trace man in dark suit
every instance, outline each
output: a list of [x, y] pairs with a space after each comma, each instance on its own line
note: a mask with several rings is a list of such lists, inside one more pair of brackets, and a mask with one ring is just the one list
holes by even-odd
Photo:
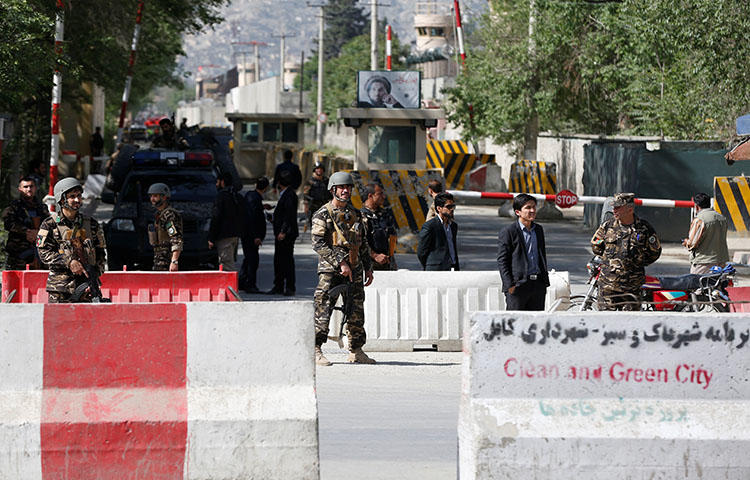
[[517, 220], [501, 229], [498, 236], [498, 253], [497, 262], [503, 285], [506, 301], [506, 310], [520, 310], [539, 311], [544, 309], [546, 289], [550, 284], [548, 276], [544, 234], [542, 227], [534, 222], [536, 215], [536, 198], [527, 194], [520, 194], [514, 198], [513, 207]]
[[263, 196], [269, 185], [267, 177], [261, 177], [256, 184], [256, 188], [245, 193], [245, 220], [241, 240], [244, 255], [244, 259], [239, 274], [239, 287], [247, 293], [260, 293], [257, 284], [257, 271], [259, 263], [259, 249], [266, 234], [266, 221], [263, 204]]
[[453, 218], [455, 206], [452, 194], [444, 192], [435, 196], [434, 202], [437, 216], [424, 223], [419, 234], [419, 242], [417, 252], [418, 258], [424, 270], [439, 271], [459, 270], [459, 264], [456, 239], [458, 227]]
[[302, 180], [301, 172], [299, 166], [293, 163], [294, 153], [290, 150], [285, 150], [283, 153], [283, 162], [276, 166], [272, 187], [277, 190], [279, 189], [279, 180], [283, 172], [288, 172], [290, 181], [289, 186], [296, 191], [300, 187]]
[[279, 198], [273, 214], [273, 228], [275, 239], [274, 264], [274, 287], [268, 294], [282, 294], [286, 296], [294, 296], [296, 291], [295, 284], [294, 243], [299, 234], [297, 220], [298, 198], [292, 186], [293, 178], [289, 172], [284, 171], [279, 176], [277, 185], [280, 191]]

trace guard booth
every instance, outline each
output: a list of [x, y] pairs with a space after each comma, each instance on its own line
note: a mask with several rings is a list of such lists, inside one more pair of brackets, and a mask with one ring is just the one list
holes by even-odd
[[425, 221], [430, 200], [427, 193], [427, 185], [430, 180], [443, 178], [441, 169], [428, 169], [426, 163], [426, 151], [427, 129], [435, 127], [439, 119], [446, 117], [443, 109], [426, 109], [347, 108], [338, 110], [338, 117], [344, 120], [345, 125], [354, 128], [356, 137], [353, 175], [356, 187], [352, 193], [352, 204], [359, 209], [363, 201], [360, 193], [366, 184], [376, 181], [382, 185], [387, 199], [385, 207], [391, 209], [399, 229], [397, 252], [403, 253], [416, 251], [416, 234]]
[[354, 128], [356, 137], [354, 170], [423, 170], [427, 168], [426, 163], [427, 152], [426, 147], [427, 129], [436, 127], [438, 120], [446, 117], [443, 109], [397, 109], [375, 108], [344, 108], [337, 111], [339, 118], [344, 120], [345, 125]]
[[282, 152], [288, 149], [296, 153], [302, 150], [305, 144], [304, 133], [304, 124], [313, 117], [303, 113], [229, 113], [225, 115], [233, 125], [234, 163], [241, 179], [244, 184], [252, 184], [262, 176], [273, 177], [276, 165], [282, 161]]

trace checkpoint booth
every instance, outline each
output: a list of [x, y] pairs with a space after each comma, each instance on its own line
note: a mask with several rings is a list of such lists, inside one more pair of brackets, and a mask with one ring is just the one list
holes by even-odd
[[233, 141], [234, 148], [233, 160], [243, 184], [253, 183], [262, 176], [272, 177], [276, 164], [281, 162], [281, 156], [285, 150], [292, 150], [295, 154], [303, 149], [305, 143], [304, 132], [304, 125], [313, 117], [303, 113], [229, 113], [225, 116], [233, 125], [234, 136]]
[[355, 148], [355, 170], [405, 169], [409, 170], [426, 169], [427, 143], [427, 129], [435, 127], [439, 119], [445, 118], [445, 112], [441, 109], [383, 109], [361, 108], [344, 108], [337, 111], [339, 118], [344, 120], [346, 126], [354, 128], [356, 137]]

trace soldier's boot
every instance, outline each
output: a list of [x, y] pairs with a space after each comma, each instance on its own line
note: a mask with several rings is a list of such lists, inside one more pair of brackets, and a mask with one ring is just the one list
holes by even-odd
[[315, 348], [315, 361], [316, 365], [325, 366], [331, 366], [332, 364], [324, 355], [322, 352], [321, 346], [316, 345]]
[[361, 348], [356, 348], [349, 353], [347, 361], [350, 363], [374, 364], [377, 362], [368, 356]]

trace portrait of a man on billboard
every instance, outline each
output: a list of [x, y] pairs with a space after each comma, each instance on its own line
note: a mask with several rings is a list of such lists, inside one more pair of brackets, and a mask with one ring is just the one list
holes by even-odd
[[357, 106], [361, 108], [419, 108], [421, 99], [420, 84], [420, 72], [416, 71], [358, 71]]

